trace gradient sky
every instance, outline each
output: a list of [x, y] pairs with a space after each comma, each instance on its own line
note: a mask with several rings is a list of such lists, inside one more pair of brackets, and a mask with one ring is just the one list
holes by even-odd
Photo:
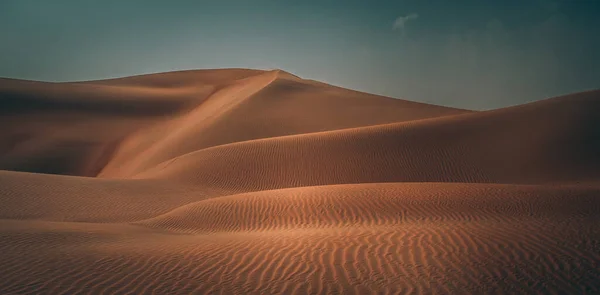
[[456, 1], [436, 0], [357, 1], [309, 0], [301, 1], [221, 0], [217, 1], [185, 0], [0, 0], [0, 77], [53, 81], [87, 80], [184, 69], [237, 67], [266, 69], [279, 68], [300, 76], [358, 90], [412, 100], [471, 109], [489, 109], [508, 106], [573, 92], [600, 88], [600, 0], [466, 0]]

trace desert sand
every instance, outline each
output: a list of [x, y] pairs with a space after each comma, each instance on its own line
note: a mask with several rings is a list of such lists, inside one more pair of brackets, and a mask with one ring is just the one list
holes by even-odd
[[0, 294], [540, 294], [600, 294], [600, 91], [589, 91], [491, 111], [469, 111], [368, 94], [304, 79], [280, 70], [221, 69], [172, 72], [98, 81], [53, 83], [0, 78]]

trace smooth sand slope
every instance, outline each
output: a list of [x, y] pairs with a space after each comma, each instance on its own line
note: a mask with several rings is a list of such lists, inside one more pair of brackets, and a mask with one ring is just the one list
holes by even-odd
[[300, 78], [283, 71], [224, 69], [172, 72], [98, 81], [53, 83], [0, 79], [0, 294], [458, 294], [600, 294], [600, 91], [585, 92], [497, 110], [474, 112], [366, 94]]

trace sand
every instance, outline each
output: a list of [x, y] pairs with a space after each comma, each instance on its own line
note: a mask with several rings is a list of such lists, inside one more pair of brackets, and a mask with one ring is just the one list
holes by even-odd
[[223, 69], [172, 72], [98, 81], [55, 83], [0, 79], [0, 294], [542, 294], [600, 294], [600, 91], [588, 91], [497, 110], [477, 112], [367, 94], [301, 78], [280, 70]]

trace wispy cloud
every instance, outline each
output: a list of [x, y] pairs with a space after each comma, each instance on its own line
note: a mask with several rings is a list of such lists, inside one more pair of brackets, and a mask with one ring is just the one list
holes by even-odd
[[399, 30], [404, 31], [405, 27], [405, 24], [409, 21], [417, 19], [420, 16], [416, 13], [412, 13], [407, 15], [397, 17], [394, 22], [393, 25], [392, 29], [395, 30]]

